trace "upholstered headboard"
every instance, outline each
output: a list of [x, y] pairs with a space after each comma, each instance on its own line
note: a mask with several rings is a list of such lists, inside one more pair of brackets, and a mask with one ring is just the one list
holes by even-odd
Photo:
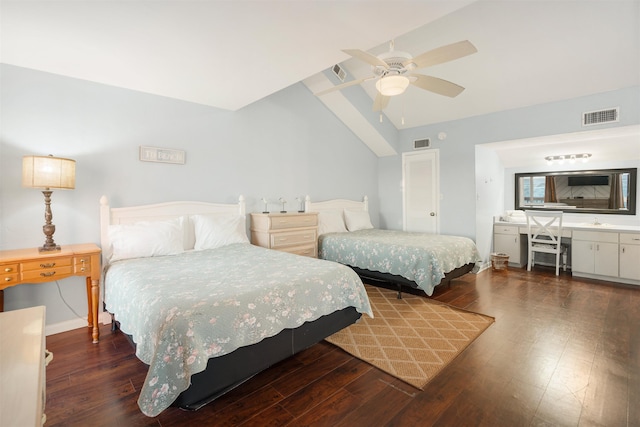
[[185, 246], [188, 250], [194, 247], [195, 239], [194, 228], [189, 218], [190, 215], [224, 214], [246, 215], [246, 206], [244, 197], [240, 196], [237, 204], [220, 204], [192, 201], [181, 201], [126, 207], [114, 208], [110, 207], [107, 196], [102, 196], [100, 200], [100, 216], [101, 244], [104, 261], [109, 260], [111, 256], [111, 246], [109, 240], [109, 225], [116, 224], [130, 224], [142, 221], [163, 221], [181, 217], [185, 217], [187, 223], [185, 227]]

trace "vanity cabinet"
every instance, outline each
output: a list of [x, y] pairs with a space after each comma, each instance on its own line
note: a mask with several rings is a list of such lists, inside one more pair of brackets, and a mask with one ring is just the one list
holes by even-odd
[[640, 281], [640, 234], [632, 233], [619, 233], [619, 274], [620, 278], [635, 280]]
[[509, 257], [509, 265], [521, 268], [526, 264], [527, 253], [526, 238], [520, 235], [518, 225], [512, 225], [494, 224], [494, 252], [507, 254]]
[[619, 254], [618, 233], [575, 230], [572, 237], [572, 274], [578, 276], [586, 275], [607, 276], [614, 278], [619, 277], [618, 262]]

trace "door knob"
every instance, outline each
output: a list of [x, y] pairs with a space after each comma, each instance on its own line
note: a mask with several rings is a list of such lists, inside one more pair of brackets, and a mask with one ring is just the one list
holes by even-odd
[[430, 216], [432, 216], [432, 217], [436, 215], [435, 212], [430, 212]]

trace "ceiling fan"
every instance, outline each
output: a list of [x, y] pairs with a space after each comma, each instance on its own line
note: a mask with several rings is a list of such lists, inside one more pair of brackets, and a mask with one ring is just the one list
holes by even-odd
[[478, 52], [475, 46], [467, 40], [459, 42], [437, 48], [413, 57], [409, 53], [394, 50], [394, 42], [390, 41], [390, 51], [376, 56], [358, 49], [348, 49], [342, 51], [371, 65], [373, 75], [341, 84], [315, 94], [319, 96], [373, 79], [377, 79], [376, 86], [378, 92], [373, 105], [373, 111], [381, 111], [386, 107], [391, 97], [403, 93], [410, 84], [419, 88], [445, 96], [454, 97], [460, 94], [465, 88], [446, 80], [426, 75], [411, 73], [414, 70], [447, 62]]

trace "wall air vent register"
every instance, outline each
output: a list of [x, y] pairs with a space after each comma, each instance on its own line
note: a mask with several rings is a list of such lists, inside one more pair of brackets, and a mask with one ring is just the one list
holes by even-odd
[[414, 140], [414, 147], [413, 145], [414, 150], [430, 148], [430, 140], [431, 139], [427, 138], [425, 139]]
[[585, 126], [597, 125], [599, 124], [617, 122], [619, 121], [619, 107], [614, 108], [596, 111], [587, 112], [583, 113], [582, 121], [582, 125]]
[[332, 69], [332, 70], [336, 76], [340, 79], [340, 81], [344, 82], [346, 77], [346, 73], [344, 69], [337, 64], [335, 64]]

